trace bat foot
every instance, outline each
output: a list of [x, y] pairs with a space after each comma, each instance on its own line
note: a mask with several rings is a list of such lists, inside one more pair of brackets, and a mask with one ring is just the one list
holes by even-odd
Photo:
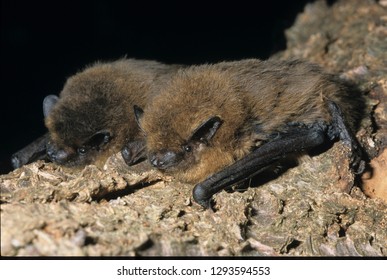
[[366, 163], [363, 159], [362, 161], [361, 155], [355, 154], [351, 157], [350, 162], [350, 167], [353, 172], [357, 175], [361, 174], [364, 172], [366, 165]]
[[363, 154], [361, 147], [357, 140], [350, 130], [347, 127], [344, 116], [339, 106], [335, 102], [329, 101], [328, 105], [332, 118], [333, 122], [328, 131], [328, 136], [332, 139], [339, 138], [345, 144], [350, 147], [352, 154], [350, 161], [350, 167], [355, 174], [361, 174], [365, 169], [365, 162], [362, 158]]

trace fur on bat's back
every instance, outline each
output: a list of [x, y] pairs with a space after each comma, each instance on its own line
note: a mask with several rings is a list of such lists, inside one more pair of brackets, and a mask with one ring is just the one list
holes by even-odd
[[58, 146], [76, 147], [82, 144], [88, 137], [101, 130], [109, 130], [113, 137], [108, 153], [119, 151], [126, 142], [132, 140], [136, 137], [138, 128], [135, 122], [132, 109], [134, 104], [139, 104], [143, 106], [157, 93], [159, 89], [173, 73], [177, 70], [178, 66], [166, 65], [153, 61], [129, 59], [121, 59], [117, 61], [106, 63], [95, 63], [67, 80], [61, 93], [59, 100], [45, 120], [51, 138]]
[[148, 150], [177, 150], [199, 125], [211, 117], [218, 116], [223, 122], [208, 147], [197, 153], [196, 161], [185, 165], [181, 163], [181, 169], [173, 174], [184, 181], [196, 183], [203, 180], [209, 175], [217, 171], [248, 154], [253, 149], [277, 133], [283, 132], [290, 123], [296, 123], [311, 124], [317, 121], [330, 122], [331, 118], [328, 112], [326, 100], [331, 100], [340, 105], [348, 118], [348, 122], [352, 128], [359, 118], [356, 108], [358, 101], [358, 96], [352, 96], [347, 87], [333, 75], [325, 73], [321, 68], [316, 65], [296, 60], [284, 61], [248, 59], [234, 62], [224, 62], [212, 65], [195, 66], [180, 71], [160, 95], [153, 100], [152, 105], [145, 109], [144, 119], [141, 125], [147, 134], [147, 142]]
[[237, 87], [242, 87], [249, 101], [251, 109], [251, 113], [263, 130], [267, 131], [280, 128], [281, 124], [285, 124], [291, 122], [298, 122], [306, 124], [312, 123], [321, 120], [329, 122], [331, 118], [327, 108], [327, 100], [331, 100], [338, 104], [345, 113], [350, 128], [355, 130], [361, 117], [361, 112], [360, 108], [362, 101], [360, 96], [356, 90], [335, 75], [326, 72], [318, 65], [299, 60], [286, 60], [288, 61], [274, 60], [258, 61], [253, 59], [234, 62], [227, 62], [216, 65], [216, 68], [220, 68], [229, 73]]

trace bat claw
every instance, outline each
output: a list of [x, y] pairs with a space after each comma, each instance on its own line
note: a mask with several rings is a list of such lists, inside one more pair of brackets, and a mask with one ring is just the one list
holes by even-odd
[[356, 175], [362, 174], [364, 172], [366, 163], [365, 162], [365, 161], [358, 158], [353, 160], [350, 166], [353, 171]]

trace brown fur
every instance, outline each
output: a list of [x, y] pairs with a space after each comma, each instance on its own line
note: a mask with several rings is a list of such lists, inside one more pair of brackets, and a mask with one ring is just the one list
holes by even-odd
[[[330, 124], [331, 119], [328, 112], [326, 99], [338, 103], [348, 117], [348, 122], [353, 129], [360, 116], [354, 108], [358, 105], [359, 97], [353, 96], [346, 86], [333, 75], [326, 73], [316, 65], [296, 60], [284, 61], [247, 59], [233, 62], [224, 62], [213, 65], [194, 66], [180, 71], [144, 111], [144, 115], [141, 119], [141, 126], [147, 136], [147, 148], [149, 153], [171, 151], [175, 153], [183, 154], [181, 162], [167, 168], [165, 172], [172, 175], [185, 182], [197, 183], [202, 181], [212, 174], [240, 159], [274, 135], [286, 129], [286, 125], [292, 122], [311, 124], [320, 120]], [[223, 123], [209, 143], [195, 144], [192, 152], [183, 152], [182, 148], [198, 126], [213, 116], [219, 116]]]
[[122, 59], [109, 63], [96, 63], [69, 78], [60, 94], [60, 99], [46, 118], [45, 123], [49, 131], [51, 140], [58, 148], [75, 155], [78, 148], [94, 134], [99, 131], [108, 131], [113, 136], [111, 141], [103, 150], [92, 151], [83, 157], [74, 156], [76, 158], [64, 164], [72, 166], [94, 163], [98, 165], [103, 164], [107, 157], [120, 150], [126, 142], [138, 138], [138, 127], [133, 116], [133, 104], [145, 106], [166, 82], [170, 78], [171, 74], [176, 72], [179, 66], [175, 65], [166, 65], [153, 61], [129, 59]]

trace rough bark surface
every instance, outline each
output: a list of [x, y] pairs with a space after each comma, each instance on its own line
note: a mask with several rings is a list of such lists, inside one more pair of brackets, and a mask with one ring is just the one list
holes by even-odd
[[255, 179], [246, 191], [230, 193], [222, 192], [216, 195], [215, 211], [203, 210], [193, 202], [191, 194], [193, 186], [181, 184], [170, 178], [165, 178], [150, 168], [146, 162], [130, 168], [126, 166], [120, 155], [113, 155], [102, 170], [90, 165], [79, 171], [68, 170], [50, 163], [38, 162], [28, 165], [0, 177], [1, 199], [1, 256], [110, 256], [115, 255], [138, 256], [198, 255], [293, 256], [387, 256], [387, 116], [387, 6], [384, 1], [343, 0], [329, 6], [323, 0], [307, 5], [303, 13], [299, 15], [293, 27], [286, 31], [288, 46], [287, 50], [275, 56], [279, 58], [299, 57], [314, 61], [356, 83], [363, 89], [367, 98], [367, 115], [357, 135], [369, 155], [368, 172], [361, 178], [356, 178], [348, 168], [349, 152], [346, 146], [338, 142], [326, 151], [317, 155], [303, 157], [296, 167], [289, 169], [278, 177], [255, 187]]

